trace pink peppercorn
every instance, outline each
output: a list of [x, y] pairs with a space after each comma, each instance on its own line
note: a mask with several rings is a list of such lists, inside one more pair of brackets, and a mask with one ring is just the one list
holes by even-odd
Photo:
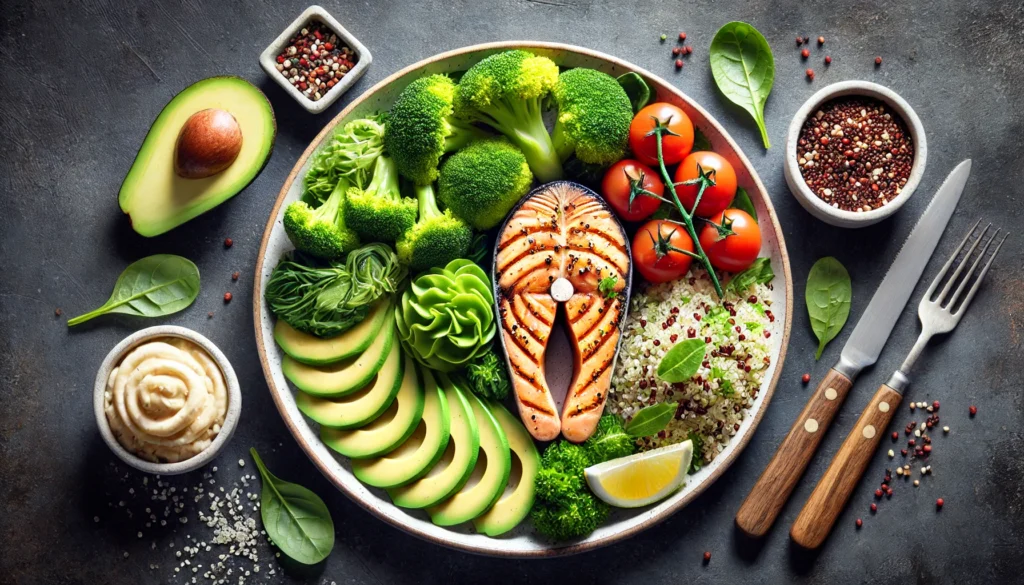
[[939, 497], [936, 501], [936, 507], [937, 509], [941, 509], [944, 505], [944, 499]]
[[977, 413], [977, 407], [973, 405], [972, 404], [969, 408], [969, 413], [971, 417], [975, 416]]
[[806, 48], [802, 50], [801, 53], [802, 58], [806, 59], [807, 58], [810, 56], [810, 51]]
[[682, 60], [678, 58], [675, 62], [675, 68], [678, 70], [682, 69], [684, 64]]

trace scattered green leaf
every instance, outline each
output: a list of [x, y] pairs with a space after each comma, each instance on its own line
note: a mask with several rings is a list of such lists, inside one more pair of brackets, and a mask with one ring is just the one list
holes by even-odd
[[770, 148], [764, 117], [764, 107], [774, 82], [775, 66], [770, 46], [762, 34], [751, 25], [743, 22], [730, 22], [719, 29], [711, 43], [709, 52], [712, 74], [720, 90], [726, 98], [750, 113], [759, 127], [765, 148]]
[[706, 345], [703, 339], [692, 338], [678, 343], [669, 350], [662, 359], [657, 368], [657, 375], [663, 380], [670, 383], [684, 382], [690, 379], [698, 370], [704, 358]]
[[852, 286], [849, 273], [841, 263], [833, 257], [824, 257], [817, 261], [811, 268], [806, 285], [805, 298], [812, 328], [819, 342], [815, 357], [819, 359], [826, 344], [834, 339], [845, 323], [849, 315], [852, 293]]
[[620, 85], [625, 91], [631, 102], [634, 113], [637, 112], [649, 103], [651, 95], [650, 87], [640, 75], [634, 72], [628, 72], [618, 77], [617, 80]]
[[160, 317], [180, 311], [189, 306], [196, 298], [200, 289], [200, 274], [195, 264], [184, 257], [167, 254], [160, 254], [143, 258], [129, 265], [118, 278], [111, 295], [105, 304], [94, 310], [68, 320], [68, 326], [74, 326], [106, 313], [118, 313], [146, 317]]
[[318, 563], [327, 557], [333, 548], [335, 539], [333, 520], [327, 507], [321, 498], [305, 487], [279, 479], [267, 470], [255, 449], [251, 448], [250, 453], [261, 475], [262, 487], [260, 502], [262, 522], [267, 535], [286, 556], [301, 564], [312, 565]]
[[750, 267], [734, 275], [726, 286], [726, 290], [741, 294], [749, 288], [757, 284], [766, 284], [774, 279], [774, 273], [769, 258], [765, 257], [761, 257], [756, 259]]
[[689, 472], [691, 474], [698, 472], [703, 466], [705, 462], [703, 454], [703, 438], [695, 432], [691, 431], [686, 438], [691, 441], [693, 445], [693, 454], [691, 461]]
[[758, 216], [755, 208], [751, 200], [747, 191], [743, 187], [738, 187], [734, 198], [731, 205], [732, 208], [739, 209], [748, 213], [755, 221], [758, 221]]
[[679, 404], [675, 402], [661, 402], [646, 407], [637, 412], [625, 426], [625, 432], [633, 437], [645, 437], [652, 436], [665, 429], [674, 416]]
[[618, 294], [614, 289], [619, 278], [615, 275], [606, 277], [599, 281], [598, 288], [599, 292], [607, 299], [614, 299]]

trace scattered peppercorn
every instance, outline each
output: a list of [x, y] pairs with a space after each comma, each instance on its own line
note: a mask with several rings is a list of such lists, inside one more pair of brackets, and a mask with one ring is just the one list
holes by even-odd
[[693, 50], [692, 46], [687, 46], [683, 48], [684, 54], [688, 55], [692, 53], [694, 51]]
[[880, 66], [882, 62], [882, 58], [881, 56], [877, 56], [874, 61], [876, 66]]
[[802, 45], [803, 41], [803, 38], [799, 36], [797, 36], [796, 39], [796, 45], [798, 46]]
[[60, 308], [56, 308], [54, 312], [55, 314], [55, 316], [60, 317], [62, 314], [62, 309]]
[[687, 37], [686, 33], [684, 32], [680, 32], [679, 35], [679, 40], [681, 41], [685, 41]]
[[808, 187], [825, 203], [845, 211], [864, 212], [884, 206], [901, 194], [909, 178], [914, 159], [913, 143], [904, 121], [884, 103], [876, 99], [860, 97], [843, 97], [827, 102], [804, 122], [798, 141], [798, 161], [802, 175]]
[[825, 39], [823, 36], [819, 36], [817, 40], [817, 41], [819, 45], [823, 45], [825, 43]]
[[226, 238], [224, 241], [224, 245], [227, 249], [228, 248], [232, 247], [234, 241], [230, 238]]
[[969, 408], [969, 413], [971, 417], [974, 417], [977, 413], [977, 407], [973, 405], [972, 404]]
[[936, 507], [937, 509], [941, 509], [944, 505], [944, 499], [939, 497], [936, 501]]
[[672, 54], [673, 56], [677, 56], [681, 54], [683, 48], [679, 47], [673, 47], [672, 50]]
[[898, 439], [899, 437], [898, 432], [894, 431], [891, 436], [893, 441], [899, 440]]
[[214, 316], [214, 312], [210, 311], [212, 312], [208, 312], [207, 316], [209, 317], [207, 318], [213, 318]]
[[660, 41], [662, 42], [666, 41], [667, 37], [667, 35], [665, 34], [661, 34], [659, 38]]
[[706, 564], [710, 562], [711, 558], [711, 552], [706, 550], [703, 554], [703, 562]]
[[809, 36], [805, 36], [803, 39], [803, 43], [805, 44], [809, 44], [810, 40], [810, 38]]
[[[815, 75], [813, 69], [808, 69], [805, 71], [806, 75], [809, 80], [813, 81]], [[822, 140], [827, 140], [828, 139], [823, 137]]]
[[809, 49], [804, 48], [801, 52], [801, 56], [805, 59], [809, 58], [810, 54], [810, 53]]
[[339, 38], [324, 23], [313, 20], [300, 30], [276, 58], [276, 67], [299, 92], [312, 101], [318, 101], [346, 75], [355, 65], [358, 57], [352, 48], [339, 44]]
[[681, 59], [677, 59], [675, 62], [675, 68], [678, 70], [682, 69], [684, 65], [683, 61]]
[[806, 384], [810, 382], [810, 374], [808, 373], [804, 373], [801, 379], [802, 383]]
[[873, 503], [872, 503], [870, 507], [870, 508], [872, 512], [873, 513], [877, 512], [877, 504]]
[[861, 518], [857, 518], [855, 523], [857, 528], [860, 529], [863, 525], [863, 521]]
[[884, 491], [880, 489], [876, 489], [875, 492], [875, 497], [880, 499], [883, 495]]
[[238, 280], [240, 276], [240, 272], [236, 271], [232, 274], [232, 281], [236, 281]]
[[830, 65], [832, 61], [832, 60], [831, 56], [825, 56], [824, 61], [824, 62], [826, 65]]
[[231, 301], [232, 299], [232, 293], [228, 292], [227, 291], [224, 295], [224, 302], [227, 303]]
[[932, 407], [934, 411], [938, 411], [940, 407], [940, 402], [937, 400], [936, 400], [932, 402]]

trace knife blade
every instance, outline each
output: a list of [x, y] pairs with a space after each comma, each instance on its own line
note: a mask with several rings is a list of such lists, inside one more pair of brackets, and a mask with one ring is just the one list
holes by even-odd
[[766, 468], [737, 512], [736, 524], [746, 535], [757, 538], [764, 536], [772, 525], [807, 467], [825, 432], [841, 406], [859, 373], [877, 360], [899, 316], [902, 312], [958, 203], [970, 173], [971, 163], [969, 159], [960, 163], [943, 182], [900, 250], [843, 348], [840, 359], [820, 383]]

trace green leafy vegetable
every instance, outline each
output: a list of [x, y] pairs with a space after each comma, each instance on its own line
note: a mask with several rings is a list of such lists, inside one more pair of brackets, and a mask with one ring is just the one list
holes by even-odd
[[622, 75], [617, 78], [618, 83], [622, 86], [630, 100], [634, 113], [638, 112], [649, 103], [651, 95], [650, 87], [640, 75], [634, 72], [629, 72]]
[[593, 434], [584, 444], [590, 455], [593, 462], [597, 463], [633, 454], [636, 448], [635, 438], [627, 433], [620, 417], [616, 415], [607, 414], [602, 416]]
[[508, 396], [511, 385], [506, 364], [492, 347], [469, 363], [465, 370], [466, 385], [476, 394], [482, 397], [500, 401]]
[[691, 441], [693, 446], [693, 454], [691, 461], [689, 472], [691, 474], [698, 472], [703, 466], [705, 462], [703, 452], [703, 437], [699, 435], [695, 432], [691, 431], [686, 438]]
[[404, 349], [425, 367], [444, 372], [450, 372], [460, 369], [491, 348], [491, 342], [496, 332], [493, 304], [494, 300], [489, 279], [479, 266], [467, 259], [456, 259], [441, 268], [434, 268], [417, 276], [403, 293], [396, 317], [399, 335]]
[[615, 275], [606, 277], [599, 281], [598, 286], [599, 292], [607, 299], [613, 299], [618, 295], [614, 288], [619, 278]]
[[742, 22], [730, 22], [718, 30], [710, 45], [710, 61], [712, 73], [717, 85], [725, 97], [751, 114], [759, 127], [765, 148], [770, 148], [764, 117], [764, 107], [774, 82], [775, 66], [770, 46], [762, 34], [749, 24]]
[[265, 297], [272, 312], [296, 329], [320, 337], [333, 337], [347, 330], [363, 320], [369, 312], [371, 304], [384, 294], [395, 293], [407, 273], [390, 247], [379, 243], [365, 246], [350, 252], [344, 265], [319, 265], [308, 262], [299, 254], [286, 255], [275, 268], [268, 283]]
[[692, 152], [705, 151], [712, 151], [713, 149], [711, 142], [701, 130], [695, 126], [694, 129], [694, 140]]
[[302, 564], [313, 565], [325, 559], [331, 551], [335, 543], [334, 525], [329, 510], [321, 498], [305, 487], [279, 479], [267, 470], [255, 449], [251, 448], [250, 453], [261, 475], [262, 487], [260, 502], [262, 522], [267, 535], [286, 556]]
[[756, 284], [765, 284], [774, 279], [774, 273], [769, 258], [765, 257], [760, 257], [755, 260], [750, 267], [734, 275], [727, 285], [726, 290], [740, 294]]
[[657, 368], [658, 377], [670, 383], [684, 382], [690, 379], [698, 370], [704, 358], [706, 345], [703, 339], [693, 338], [678, 343], [669, 350], [662, 359]]
[[335, 188], [341, 183], [343, 192], [350, 187], [365, 188], [371, 179], [375, 162], [383, 150], [384, 125], [378, 120], [369, 118], [352, 121], [340, 129], [322, 149], [314, 155], [303, 181], [303, 191], [302, 200], [314, 207], [327, 199]]
[[835, 257], [824, 257], [817, 261], [812, 267], [808, 276], [805, 298], [812, 328], [819, 342], [815, 358], [819, 359], [826, 344], [834, 339], [845, 323], [849, 315], [852, 292], [851, 278], [845, 268]]
[[756, 222], [758, 219], [757, 212], [746, 190], [742, 187], [738, 187], [734, 198], [731, 204], [731, 208], [739, 209], [748, 213]]
[[158, 317], [181, 311], [194, 301], [200, 291], [200, 278], [199, 271], [195, 264], [184, 257], [167, 254], [160, 254], [143, 258], [131, 264], [124, 270], [115, 283], [113, 292], [105, 304], [94, 310], [68, 320], [68, 326], [74, 326], [106, 313], [118, 313], [146, 317]]
[[661, 402], [642, 408], [625, 426], [625, 432], [634, 437], [645, 437], [654, 435], [663, 430], [672, 420], [678, 408], [677, 402]]

